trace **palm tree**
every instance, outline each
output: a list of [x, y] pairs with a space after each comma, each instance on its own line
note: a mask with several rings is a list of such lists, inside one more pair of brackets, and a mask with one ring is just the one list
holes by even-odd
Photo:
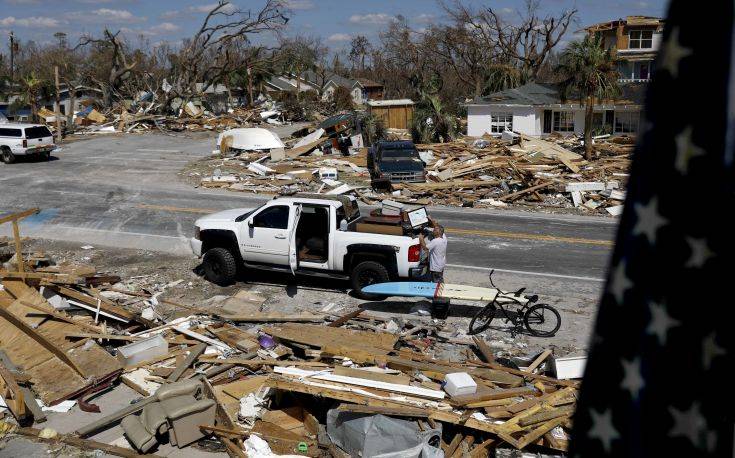
[[28, 75], [21, 78], [21, 83], [24, 90], [23, 99], [24, 102], [29, 104], [31, 108], [31, 122], [37, 122], [38, 104], [37, 105], [39, 92], [44, 81], [36, 77], [35, 73], [32, 72]]
[[584, 144], [586, 160], [592, 159], [593, 153], [592, 145], [593, 111], [595, 103], [602, 100], [616, 97], [620, 92], [620, 88], [617, 83], [619, 76], [616, 66], [617, 60], [612, 51], [604, 48], [601, 38], [596, 36], [587, 36], [581, 41], [571, 42], [563, 53], [557, 70], [566, 78], [562, 81], [562, 94], [565, 99], [571, 93], [578, 94], [581, 106], [585, 107]]
[[458, 129], [456, 118], [450, 114], [446, 112], [437, 94], [422, 93], [422, 97], [415, 107], [412, 124], [412, 136], [415, 143], [424, 143], [447, 142], [457, 137]]

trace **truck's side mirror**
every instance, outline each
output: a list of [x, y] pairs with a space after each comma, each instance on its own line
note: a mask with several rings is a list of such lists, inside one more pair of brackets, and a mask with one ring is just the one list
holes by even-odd
[[339, 230], [342, 231], [347, 231], [348, 227], [348, 225], [347, 220], [343, 219], [340, 222], [339, 226]]
[[247, 225], [248, 223], [248, 227], [252, 229], [254, 226], [253, 220], [251, 218], [249, 221], [248, 219]]

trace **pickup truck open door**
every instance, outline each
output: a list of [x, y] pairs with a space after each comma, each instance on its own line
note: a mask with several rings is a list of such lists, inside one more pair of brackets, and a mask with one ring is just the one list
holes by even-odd
[[289, 262], [292, 273], [295, 275], [295, 272], [298, 268], [298, 248], [296, 242], [296, 233], [302, 211], [302, 205], [298, 204], [295, 208], [295, 212], [291, 229], [289, 236]]

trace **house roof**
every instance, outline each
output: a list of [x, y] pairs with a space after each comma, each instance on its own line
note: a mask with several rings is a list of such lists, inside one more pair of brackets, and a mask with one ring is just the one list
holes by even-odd
[[358, 84], [362, 86], [364, 88], [374, 87], [378, 88], [382, 88], [384, 86], [381, 84], [373, 81], [366, 78], [357, 78], [354, 83], [353, 86]]
[[346, 78], [336, 74], [331, 74], [327, 79], [325, 86], [329, 84], [330, 82], [337, 86], [344, 87], [348, 89], [352, 88], [356, 81], [348, 78]]
[[296, 89], [296, 86], [276, 75], [277, 76], [272, 76], [267, 80], [266, 84], [271, 86], [278, 90], [287, 91], [292, 91]]
[[[557, 84], [539, 83], [534, 82], [515, 88], [493, 93], [487, 96], [475, 98], [469, 105], [506, 105], [529, 106], [540, 106], [563, 105], [579, 103], [579, 95], [571, 92], [566, 99], [562, 97], [561, 87]], [[621, 85], [621, 94], [616, 100], [606, 101], [606, 104], [623, 105], [643, 105], [647, 86], [647, 83], [630, 83]]]
[[625, 18], [621, 18], [611, 21], [594, 24], [584, 28], [585, 31], [592, 32], [597, 32], [614, 29], [620, 25], [634, 27], [652, 27], [663, 28], [665, 20], [661, 18], [648, 16], [628, 16]]

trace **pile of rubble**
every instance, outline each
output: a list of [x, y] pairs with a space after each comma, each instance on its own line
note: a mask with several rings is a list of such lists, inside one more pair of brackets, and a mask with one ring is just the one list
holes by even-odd
[[[160, 292], [135, 289], [115, 275], [100, 274], [88, 265], [56, 265], [44, 255], [24, 256], [19, 249], [0, 269], [0, 394], [15, 421], [0, 420], [0, 434], [17, 434], [122, 456], [153, 452], [159, 447], [189, 447], [213, 437], [230, 456], [267, 456], [271, 453], [310, 456], [370, 456], [393, 453], [427, 456], [487, 456], [495, 448], [530, 449], [553, 453], [566, 451], [579, 382], [547, 375], [554, 363], [551, 349], [515, 365], [498, 357], [483, 338], [449, 337], [440, 322], [427, 319], [398, 319], [372, 315], [360, 308], [335, 313], [328, 305], [319, 313], [286, 313], [266, 309], [267, 298], [247, 290], [200, 307], [164, 300]], [[27, 426], [45, 421], [49, 409], [63, 413], [75, 404], [86, 413], [101, 411], [89, 398], [102, 390], [115, 389], [122, 382], [143, 397], [66, 434]], [[125, 436], [112, 444], [86, 439], [119, 423]], [[456, 360], [436, 359], [442, 347], [464, 345], [464, 357]], [[165, 321], [159, 307], [170, 306], [179, 312]], [[4, 217], [0, 222], [14, 222], [34, 212], [30, 211]]]
[[[426, 166], [426, 183], [393, 183], [388, 190], [372, 187], [367, 164], [368, 148], [362, 147], [363, 139], [353, 128], [330, 133], [319, 127], [302, 139], [293, 140], [290, 148], [266, 150], [219, 148], [212, 159], [207, 159], [205, 169], [196, 171], [201, 186], [226, 188], [235, 191], [271, 194], [301, 192], [354, 195], [364, 203], [373, 204], [388, 198], [405, 204], [475, 207], [505, 207], [509, 205], [555, 208], [578, 208], [586, 212], [618, 215], [622, 210], [634, 139], [623, 137], [609, 139], [597, 138], [595, 146], [597, 158], [589, 162], [572, 149], [581, 150], [580, 140], [575, 137], [560, 137], [543, 140], [514, 134], [502, 139], [490, 137], [477, 139], [468, 137], [447, 143], [415, 145]], [[337, 145], [345, 139], [350, 139], [345, 149]]]
[[[246, 127], [258, 125], [279, 125], [289, 122], [288, 113], [283, 113], [281, 105], [269, 99], [261, 98], [254, 107], [233, 107], [221, 114], [215, 114], [190, 101], [178, 109], [178, 116], [155, 114], [156, 104], [140, 102], [130, 107], [121, 106], [102, 113], [91, 105], [74, 115], [74, 135], [87, 135], [121, 133], [143, 133], [155, 131], [174, 132], [220, 131], [237, 127]], [[38, 113], [39, 117], [52, 131], [56, 131], [55, 114], [43, 107]], [[66, 117], [62, 117], [62, 122], [66, 123]], [[67, 127], [65, 131], [72, 131]]]

